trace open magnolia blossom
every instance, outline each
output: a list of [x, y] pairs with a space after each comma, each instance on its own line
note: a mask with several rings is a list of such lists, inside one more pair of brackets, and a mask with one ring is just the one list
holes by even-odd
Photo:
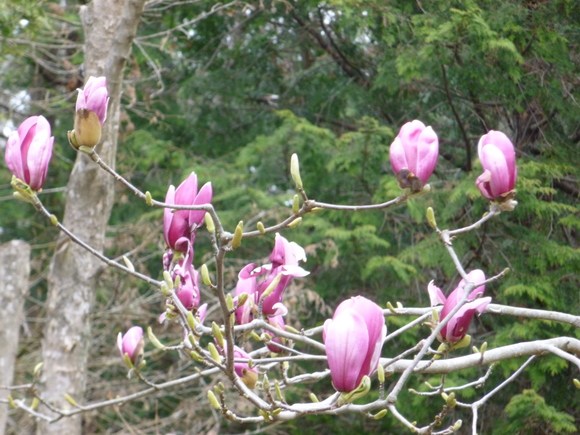
[[[443, 328], [438, 337], [441, 342], [452, 343], [456, 343], [463, 339], [467, 333], [471, 321], [476, 312], [481, 314], [491, 301], [491, 297], [481, 297], [485, 290], [485, 286], [482, 285], [477, 287], [469, 293], [466, 303], [453, 316]], [[439, 316], [441, 322], [460, 302], [464, 295], [464, 289], [466, 282], [462, 279], [455, 290], [446, 298], [441, 290], [431, 281], [428, 286], [428, 291], [432, 307], [443, 304], [443, 307]], [[470, 282], [476, 284], [485, 281], [485, 276], [484, 272], [478, 269], [472, 271], [467, 275]]]
[[421, 121], [415, 120], [402, 125], [399, 133], [393, 142], [390, 147], [390, 162], [394, 172], [398, 175], [399, 186], [404, 189], [408, 188], [413, 192], [419, 192], [428, 181], [433, 172], [436, 165], [439, 149], [439, 143], [437, 135], [431, 127], [426, 127]]
[[[203, 224], [204, 218], [206, 212], [202, 210], [179, 210], [173, 211], [168, 208], [164, 208], [164, 235], [167, 246], [174, 251], [186, 252], [190, 244], [195, 243], [196, 230]], [[183, 205], [201, 205], [211, 203], [212, 197], [212, 187], [211, 182], [206, 183], [198, 192], [198, 183], [196, 174], [193, 171], [177, 188], [170, 186], [167, 192], [165, 200], [166, 204]]]
[[504, 202], [513, 198], [513, 191], [517, 178], [517, 169], [515, 159], [515, 150], [513, 145], [509, 138], [502, 132], [492, 130], [480, 138], [478, 145], [478, 155], [483, 167], [484, 173], [477, 178], [476, 184], [483, 196], [490, 201]]
[[44, 184], [47, 175], [48, 167], [52, 154], [54, 138], [51, 134], [51, 127], [47, 120], [42, 116], [32, 116], [27, 119], [21, 124], [17, 130], [11, 133], [6, 143], [5, 160], [9, 169], [15, 177], [29, 185], [32, 190], [39, 191]]
[[323, 335], [333, 386], [340, 392], [349, 392], [357, 389], [365, 376], [369, 376], [378, 366], [383, 343], [387, 330], [382, 310], [377, 304], [361, 296], [356, 296], [341, 303], [335, 311], [333, 318], [325, 321]]
[[[235, 293], [238, 298], [243, 293], [249, 294], [249, 300], [242, 306], [236, 310], [238, 324], [248, 323], [253, 317], [263, 297], [262, 312], [266, 317], [282, 316], [286, 314], [287, 310], [282, 301], [284, 291], [294, 277], [304, 277], [310, 273], [297, 264], [301, 261], [307, 261], [304, 249], [294, 242], [290, 242], [277, 232], [274, 248], [270, 257], [271, 263], [258, 267], [252, 263], [243, 268], [239, 273]], [[269, 295], [264, 296], [265, 291], [273, 286]]]

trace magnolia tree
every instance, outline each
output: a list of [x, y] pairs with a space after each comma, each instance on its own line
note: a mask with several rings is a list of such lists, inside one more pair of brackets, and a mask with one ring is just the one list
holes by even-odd
[[[105, 77], [91, 77], [78, 95], [74, 128], [69, 133], [69, 142], [150, 206], [164, 208], [164, 236], [166, 247], [160, 267], [164, 279], [160, 281], [137, 272], [127, 256], [119, 263], [98, 252], [62, 225], [37, 197], [45, 181], [54, 141], [48, 121], [42, 116], [28, 117], [8, 139], [5, 160], [13, 175], [14, 197], [30, 204], [76, 243], [110, 266], [155, 286], [166, 307], [158, 321], [178, 323], [181, 330], [178, 346], [167, 346], [163, 343], [175, 337], [156, 337], [149, 325], [135, 325], [117, 337], [119, 363], [128, 366], [128, 375], [144, 386], [134, 394], [87, 404], [80, 397], [65, 396], [72, 408], [62, 409], [46, 400], [35, 388], [28, 388], [32, 395], [30, 400], [7, 399], [10, 405], [49, 422], [129, 401], [211, 376], [222, 379], [206, 393], [210, 405], [228, 419], [242, 424], [293, 420], [308, 414], [334, 415], [353, 411], [378, 420], [389, 413], [412, 432], [442, 434], [457, 432], [463, 423], [446, 416], [453, 407], [469, 408], [472, 412], [471, 433], [477, 433], [479, 409], [516, 377], [538, 356], [551, 353], [580, 367], [580, 340], [568, 337], [519, 343], [488, 350], [486, 343], [460, 355], [455, 350], [470, 346], [469, 326], [475, 314], [514, 316], [564, 322], [580, 327], [580, 318], [563, 313], [497, 305], [484, 295], [486, 286], [509, 272], [507, 268], [498, 274], [478, 270], [466, 271], [454, 249], [453, 240], [466, 232], [476, 231], [488, 221], [514, 209], [517, 172], [514, 146], [503, 132], [491, 131], [479, 139], [478, 152], [484, 171], [475, 182], [484, 198], [490, 202], [489, 211], [478, 221], [459, 229], [439, 229], [433, 208], [426, 209], [426, 219], [440, 239], [462, 279], [448, 296], [432, 280], [425, 288], [432, 306], [411, 308], [385, 301], [372, 301], [353, 292], [352, 298], [342, 301], [324, 325], [298, 331], [284, 323], [288, 310], [283, 293], [291, 281], [308, 275], [305, 249], [281, 235], [285, 229], [297, 227], [308, 214], [330, 209], [345, 212], [384, 209], [430, 192], [429, 179], [437, 163], [439, 143], [436, 131], [417, 120], [404, 124], [390, 148], [390, 162], [402, 191], [398, 197], [378, 205], [347, 205], [323, 203], [310, 198], [301, 180], [297, 154], [292, 155], [290, 167], [297, 191], [288, 218], [268, 228], [258, 221], [256, 230], [247, 230], [241, 221], [232, 232], [227, 232], [212, 204], [212, 186], [210, 181], [198, 189], [198, 177], [192, 172], [177, 188], [169, 186], [164, 202], [153, 199], [150, 193], [139, 190], [102, 161], [95, 150], [106, 118], [108, 98]], [[416, 395], [443, 397], [440, 413], [431, 421], [414, 422], [398, 396], [413, 375], [422, 373], [442, 375], [440, 384]], [[183, 377], [157, 384], [148, 378], [144, 350], [144, 334], [158, 350], [179, 353], [192, 360], [194, 368]], [[236, 288], [226, 288], [224, 259], [246, 239], [270, 236], [274, 245], [267, 264], [249, 264], [239, 270]], [[486, 383], [496, 362], [523, 356], [530, 357], [506, 379], [469, 404], [457, 400], [456, 391]], [[332, 385], [337, 392], [323, 398], [311, 393], [309, 403], [293, 403], [285, 398], [285, 390], [292, 385], [315, 382]], [[206, 264], [194, 264], [196, 233], [204, 226], [211, 236], [215, 269], [211, 274]], [[432, 331], [403, 353], [394, 356], [388, 342], [419, 325], [428, 325]], [[445, 374], [478, 366], [487, 368], [485, 376], [460, 385], [448, 386]], [[208, 303], [201, 299], [201, 283], [213, 292], [218, 305], [216, 321], [205, 321]], [[232, 390], [257, 410], [249, 415], [240, 413], [225, 393]], [[415, 318], [395, 331], [388, 331], [384, 319], [389, 316], [409, 316]], [[290, 364], [318, 364], [319, 370], [290, 377]], [[49, 416], [37, 410], [41, 402], [52, 412]], [[32, 374], [37, 379], [39, 365]]]

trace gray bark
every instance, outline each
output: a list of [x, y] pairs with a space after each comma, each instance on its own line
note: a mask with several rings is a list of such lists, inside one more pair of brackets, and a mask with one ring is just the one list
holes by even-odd
[[[13, 381], [14, 366], [18, 345], [20, 325], [23, 319], [23, 311], [25, 296], [28, 290], [28, 285], [30, 269], [30, 247], [25, 241], [13, 241], [0, 246], [0, 296], [0, 386], [11, 386]], [[8, 406], [0, 403], [0, 434], [4, 434], [8, 415]], [[6, 399], [9, 394], [8, 390], [0, 389], [0, 399]]]
[[[91, 340], [91, 327], [89, 319], [99, 275], [103, 266], [100, 261], [65, 237], [61, 237], [57, 244], [57, 249], [52, 259], [48, 280], [48, 292], [45, 335], [42, 343], [43, 367], [41, 378], [41, 396], [62, 410], [71, 407], [63, 398], [66, 393], [82, 404], [86, 385], [86, 374], [88, 351]], [[120, 99], [122, 90], [123, 72], [132, 44], [145, 0], [94, 0], [91, 4], [81, 7], [80, 14], [85, 33], [85, 77], [106, 75], [110, 99], [107, 120], [103, 128], [103, 139], [97, 150], [104, 161], [114, 168], [120, 113]], [[84, 154], [79, 152], [68, 185], [63, 224], [81, 239], [99, 251], [103, 250], [106, 230], [113, 202], [113, 178], [102, 170]], [[43, 435], [58, 434], [76, 435], [81, 433], [81, 415], [70, 418], [64, 418], [50, 424], [39, 422], [36, 433]], [[71, 129], [74, 114], [71, 109]], [[50, 414], [49, 409], [41, 409], [46, 413]], [[111, 337], [112, 347], [115, 340]]]

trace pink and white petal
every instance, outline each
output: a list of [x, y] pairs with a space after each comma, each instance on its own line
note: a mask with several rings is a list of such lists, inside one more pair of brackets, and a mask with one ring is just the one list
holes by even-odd
[[479, 176], [476, 180], [476, 185], [484, 197], [489, 200], [494, 200], [495, 198], [492, 193], [490, 183], [491, 178], [491, 174], [489, 170], [485, 170], [484, 173]]
[[405, 154], [405, 150], [401, 140], [398, 136], [393, 142], [390, 147], [389, 153], [390, 157], [390, 163], [395, 173], [398, 174], [401, 170], [406, 168], [409, 169], [409, 165]]
[[333, 383], [336, 389], [340, 391], [351, 391], [358, 387], [357, 380], [362, 368], [363, 360], [360, 355], [365, 354], [368, 348], [368, 338], [364, 321], [361, 316], [354, 312], [347, 312], [334, 319], [327, 329], [325, 345], [327, 357]]
[[15, 176], [23, 181], [26, 181], [25, 178], [24, 168], [22, 159], [22, 155], [20, 147], [20, 139], [17, 131], [13, 131], [10, 135], [7, 141], [5, 155], [5, 159], [7, 166], [11, 172]]
[[429, 126], [423, 130], [419, 137], [417, 145], [417, 159], [415, 175], [421, 179], [424, 184], [426, 184], [433, 172], [436, 165], [439, 151], [439, 144], [437, 135], [433, 129]]
[[428, 285], [428, 293], [430, 298], [431, 306], [434, 306], [441, 305], [445, 304], [446, 298], [440, 288], [435, 285], [433, 279]]
[[482, 158], [481, 160], [483, 167], [491, 173], [490, 182], [490, 189], [493, 196], [496, 197], [513, 189], [513, 186], [510, 186], [511, 175], [504, 154], [495, 145], [489, 144], [484, 147], [482, 151]]

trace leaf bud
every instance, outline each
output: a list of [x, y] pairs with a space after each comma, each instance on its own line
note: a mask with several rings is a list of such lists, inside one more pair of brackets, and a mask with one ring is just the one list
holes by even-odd
[[188, 311], [187, 316], [187, 322], [191, 329], [195, 329], [195, 319], [193, 313], [190, 311]]
[[233, 299], [231, 295], [232, 294], [227, 294], [226, 297], [226, 305], [229, 311], [234, 310], [234, 304]]
[[202, 264], [201, 269], [201, 273], [202, 279], [205, 285], [210, 286], [212, 285], [211, 278], [210, 280], [209, 272], [208, 268], [206, 264]]
[[294, 214], [298, 213], [299, 209], [299, 197], [296, 193], [293, 198], [292, 210]]
[[302, 217], [298, 217], [292, 221], [286, 226], [289, 228], [294, 228], [301, 224], [302, 221]]
[[213, 360], [217, 362], [217, 363], [221, 363], [221, 357], [217, 349], [214, 344], [210, 342], [207, 347]]
[[135, 272], [135, 268], [133, 264], [129, 259], [128, 257], [124, 256], [122, 258], [126, 266], [131, 272]]
[[380, 383], [384, 383], [385, 381], [385, 376], [384, 367], [379, 362], [379, 365], [377, 367], [377, 376]]
[[147, 330], [148, 337], [151, 342], [157, 349], [161, 349], [161, 350], [165, 349], [165, 347], [157, 338], [154, 334], [151, 327], [149, 326]]
[[240, 246], [242, 240], [243, 232], [243, 221], [240, 221], [236, 227], [231, 243], [232, 249], [235, 249]]
[[36, 377], [38, 376], [43, 365], [43, 362], [39, 362], [41, 363], [36, 364], [33, 370], [33, 376]]
[[163, 277], [168, 289], [171, 290], [174, 288], [174, 284], [170, 274], [169, 271], [164, 271], [163, 273]]
[[214, 233], [215, 231], [215, 225], [212, 217], [209, 213], [205, 213], [204, 217], [204, 221], [206, 225], [207, 230], [211, 233]]
[[281, 279], [283, 273], [279, 273], [272, 281], [266, 289], [262, 294], [260, 298], [262, 300], [263, 300], [272, 293], [279, 283]]
[[244, 305], [248, 299], [249, 295], [247, 295], [249, 294], [244, 292], [239, 295], [237, 301], [237, 306], [238, 308]]
[[276, 393], [278, 400], [283, 402], [285, 400], [283, 395], [278, 381], [276, 379], [274, 382], [274, 385]]
[[76, 408], [77, 404], [76, 401], [67, 393], [65, 393], [64, 397], [67, 402], [73, 406], [75, 406]]
[[293, 155], [292, 153], [290, 165], [291, 175], [296, 185], [297, 189], [302, 189], [303, 185], [300, 174], [299, 162], [298, 157], [296, 153], [294, 153]]
[[223, 335], [218, 325], [214, 322], [212, 322], [212, 333], [216, 340], [218, 345], [222, 348], [224, 348], [224, 340]]
[[262, 234], [266, 234], [266, 231], [264, 225], [260, 220], [257, 224], [257, 228], [260, 233]]
[[271, 386], [268, 378], [266, 374], [264, 374], [263, 379], [262, 386], [264, 391], [269, 391]]
[[147, 205], [152, 206], [153, 206], [153, 199], [151, 193], [148, 191], [146, 191], [145, 194], [145, 200]]
[[427, 220], [432, 229], [436, 229], [437, 227], [437, 225], [434, 214], [434, 211], [432, 207], [428, 207], [426, 213]]
[[374, 414], [373, 419], [378, 420], [382, 418], [387, 415], [387, 409], [384, 409], [380, 411], [375, 415]]
[[221, 409], [221, 406], [217, 398], [213, 392], [214, 391], [209, 390], [207, 396], [208, 394], [208, 399], [212, 407], [213, 407], [218, 410]]

